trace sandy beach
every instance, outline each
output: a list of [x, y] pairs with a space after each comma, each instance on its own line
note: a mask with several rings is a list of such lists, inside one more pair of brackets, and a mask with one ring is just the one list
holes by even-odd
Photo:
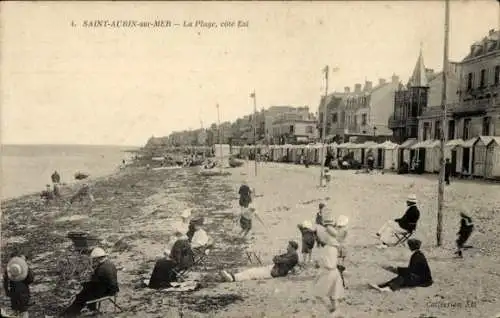
[[[34, 318], [57, 312], [78, 288], [78, 284], [58, 292], [56, 302], [57, 260], [66, 257], [71, 243], [65, 236], [71, 230], [90, 231], [99, 236], [119, 269], [120, 292], [118, 300], [125, 310], [121, 313], [108, 315], [117, 317], [325, 317], [322, 308], [314, 302], [311, 292], [315, 270], [311, 268], [285, 278], [260, 281], [229, 283], [214, 282], [220, 269], [236, 270], [250, 265], [243, 251], [251, 250], [259, 254], [264, 262], [270, 263], [273, 256], [282, 252], [290, 239], [300, 240], [297, 224], [314, 217], [319, 202], [324, 201], [337, 215], [344, 214], [350, 218], [346, 280], [348, 288], [342, 311], [350, 317], [490, 317], [499, 312], [498, 290], [500, 286], [499, 258], [500, 240], [497, 233], [500, 223], [496, 217], [500, 204], [500, 185], [469, 181], [456, 181], [445, 189], [444, 246], [435, 248], [437, 176], [402, 176], [391, 174], [356, 174], [352, 171], [332, 171], [332, 181], [327, 189], [319, 189], [319, 168], [271, 163], [259, 164], [257, 178], [251, 161], [249, 166], [232, 169], [229, 177], [200, 177], [195, 174], [196, 169], [149, 171], [139, 168], [131, 168], [98, 181], [93, 185], [96, 202], [92, 208], [76, 205], [69, 211], [54, 206], [38, 210], [31, 208], [28, 196], [3, 202], [2, 250], [8, 252], [14, 246], [24, 248], [37, 277], [32, 289], [35, 303], [29, 312]], [[206, 229], [215, 241], [215, 247], [207, 262], [206, 281], [201, 290], [190, 293], [169, 293], [136, 288], [141, 278], [147, 278], [154, 265], [155, 257], [161, 253], [171, 230], [171, 224], [185, 207], [194, 207], [195, 213], [206, 217]], [[423, 241], [423, 250], [429, 260], [435, 282], [433, 286], [383, 294], [367, 288], [368, 283], [385, 281], [392, 276], [380, 267], [386, 265], [406, 266], [411, 252], [403, 246], [378, 250], [375, 233], [386, 220], [396, 218], [404, 212], [406, 196], [411, 193], [417, 194], [422, 217], [415, 235]], [[253, 238], [247, 241], [237, 239], [238, 230], [230, 218], [237, 208], [237, 188], [245, 178], [258, 194], [255, 204], [268, 229], [256, 223]], [[461, 260], [452, 258], [460, 211], [465, 211], [475, 220], [476, 230], [470, 239], [473, 249], [467, 250]], [[7, 299], [2, 296], [2, 306], [8, 306]], [[70, 196], [69, 189], [65, 189], [64, 196]]]

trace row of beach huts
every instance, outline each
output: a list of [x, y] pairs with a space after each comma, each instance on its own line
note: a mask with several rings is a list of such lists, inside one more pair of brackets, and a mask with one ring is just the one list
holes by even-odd
[[[378, 143], [370, 141], [362, 143], [353, 143], [349, 142], [340, 144], [334, 143], [328, 144], [327, 148], [334, 158], [343, 158], [348, 155], [361, 164], [366, 164], [367, 157], [371, 154], [374, 160], [375, 168], [380, 169], [397, 171], [405, 163], [409, 166], [417, 160], [423, 172], [432, 173], [438, 173], [440, 168], [440, 142], [436, 140], [417, 141], [416, 139], [409, 139], [400, 145], [389, 141]], [[445, 145], [445, 157], [450, 160], [453, 174], [468, 177], [474, 177], [490, 179], [500, 179], [500, 136], [480, 136], [468, 140], [456, 139], [447, 141]], [[294, 145], [287, 144], [283, 145], [231, 146], [231, 154], [243, 157], [251, 156], [255, 150], [262, 156], [265, 155], [269, 161], [299, 163], [302, 156], [312, 164], [320, 164], [322, 156], [322, 144]]]

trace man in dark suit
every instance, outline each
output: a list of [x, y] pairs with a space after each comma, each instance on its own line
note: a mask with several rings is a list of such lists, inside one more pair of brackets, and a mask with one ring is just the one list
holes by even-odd
[[449, 158], [447, 158], [445, 164], [445, 181], [446, 185], [449, 185], [450, 183], [450, 177], [452, 168], [451, 163]]
[[408, 239], [408, 246], [413, 253], [410, 259], [409, 266], [407, 267], [394, 267], [390, 266], [383, 268], [396, 274], [398, 276], [385, 283], [377, 285], [371, 283], [370, 286], [380, 291], [395, 291], [402, 288], [421, 287], [428, 287], [432, 285], [433, 281], [430, 269], [425, 255], [420, 251], [421, 241], [416, 239]]
[[410, 232], [415, 230], [416, 226], [420, 216], [420, 212], [417, 206], [417, 200], [415, 195], [409, 195], [407, 199], [407, 209], [402, 217], [394, 220], [401, 228], [405, 230]]

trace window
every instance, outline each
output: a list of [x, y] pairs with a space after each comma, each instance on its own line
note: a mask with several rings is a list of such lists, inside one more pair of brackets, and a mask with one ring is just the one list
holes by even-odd
[[424, 141], [430, 139], [430, 124], [429, 122], [425, 122], [423, 125], [423, 139]]
[[289, 128], [290, 135], [291, 134], [295, 133], [294, 132], [294, 125], [290, 125]]
[[313, 132], [313, 126], [306, 126], [306, 133], [308, 134], [312, 134]]
[[497, 85], [500, 83], [500, 66], [495, 66], [494, 77], [494, 84]]
[[354, 125], [357, 126], [357, 120], [358, 116], [356, 115], [354, 115]]
[[332, 121], [333, 123], [337, 123], [338, 119], [338, 117], [337, 113], [334, 113], [332, 116]]
[[480, 72], [480, 88], [484, 88], [486, 84], [486, 70], [484, 69], [483, 68]]
[[362, 125], [367, 125], [367, 116], [366, 114], [362, 114]]
[[472, 73], [468, 73], [467, 82], [467, 90], [471, 90], [472, 88], [472, 79], [473, 75]]
[[455, 122], [454, 120], [450, 120], [448, 123], [448, 140], [453, 140], [455, 137]]
[[466, 140], [470, 138], [470, 129], [471, 119], [464, 119], [463, 134], [463, 140]]
[[482, 135], [485, 136], [489, 136], [490, 132], [490, 129], [491, 117], [485, 117], [483, 118], [482, 131]]
[[434, 139], [436, 140], [440, 140], [441, 138], [441, 123], [440, 121], [436, 121], [435, 123], [434, 132]]

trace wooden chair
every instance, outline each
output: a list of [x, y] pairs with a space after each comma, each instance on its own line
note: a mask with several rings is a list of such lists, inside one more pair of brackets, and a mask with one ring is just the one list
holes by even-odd
[[114, 296], [107, 296], [97, 299], [89, 301], [86, 302], [86, 305], [96, 304], [96, 312], [98, 315], [102, 313], [101, 308], [102, 301], [103, 302], [108, 301], [112, 304], [114, 308], [114, 312], [116, 312], [117, 308], [121, 312], [123, 311], [121, 307], [117, 304], [117, 295], [112, 295]]
[[207, 258], [210, 254], [211, 249], [207, 248], [203, 252], [199, 253], [196, 253], [194, 257], [195, 257], [194, 262], [192, 266], [188, 268], [180, 270], [172, 270], [176, 273], [178, 280], [182, 281], [186, 279], [187, 275], [194, 267], [203, 265], [204, 266], [206, 271], [206, 264], [204, 263]]

